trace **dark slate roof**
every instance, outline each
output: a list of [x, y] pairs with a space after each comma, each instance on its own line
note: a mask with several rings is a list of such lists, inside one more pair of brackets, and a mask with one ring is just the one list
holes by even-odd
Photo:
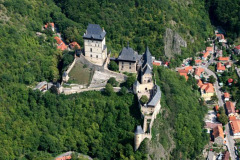
[[66, 77], [67, 76], [67, 72], [66, 71], [63, 73], [63, 77]]
[[147, 64], [145, 68], [143, 70], [143, 75], [146, 74], [152, 74], [152, 71], [149, 65]]
[[135, 86], [139, 86], [140, 84], [137, 79], [134, 83]]
[[56, 87], [59, 88], [61, 87], [60, 83], [58, 82], [57, 81]]
[[159, 86], [157, 85], [155, 85], [154, 90], [154, 96], [153, 97], [148, 104], [148, 106], [156, 106], [158, 102], [161, 98], [161, 91]]
[[142, 67], [144, 68], [146, 65], [147, 64], [152, 68], [153, 68], [152, 59], [152, 57], [148, 47], [146, 47], [145, 53], [143, 55], [143, 63]]
[[99, 40], [103, 40], [106, 34], [106, 32], [97, 24], [89, 24], [87, 28], [86, 33], [85, 32], [83, 38], [90, 39]]
[[132, 61], [136, 62], [138, 60], [138, 56], [137, 52], [136, 52], [131, 48], [128, 46], [129, 47], [124, 47], [120, 53], [118, 59], [118, 60], [127, 61]]
[[143, 134], [144, 132], [141, 126], [142, 125], [138, 125], [135, 131], [135, 134]]

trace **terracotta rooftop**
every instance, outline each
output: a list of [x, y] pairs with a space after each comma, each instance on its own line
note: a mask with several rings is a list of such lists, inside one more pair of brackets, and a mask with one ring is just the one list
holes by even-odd
[[237, 116], [229, 116], [229, 121], [232, 121], [237, 120], [236, 117]]
[[226, 69], [224, 65], [222, 65], [219, 61], [217, 64], [217, 70], [220, 70], [225, 71]]
[[184, 76], [187, 81], [188, 79], [188, 75], [187, 77], [188, 71], [189, 70], [179, 69], [178, 71], [181, 76]]
[[219, 61], [229, 61], [229, 57], [219, 57]]
[[228, 113], [228, 114], [233, 113], [235, 113], [235, 107], [233, 103], [234, 102], [228, 101], [226, 102], [226, 106]]
[[202, 62], [202, 60], [199, 59], [194, 61], [196, 62], [194, 63], [198, 64]]
[[230, 94], [227, 92], [225, 92], [224, 95], [225, 98], [230, 98]]
[[48, 23], [43, 27], [48, 28], [48, 27], [50, 24], [53, 29], [54, 27], [54, 23]]
[[216, 112], [217, 111], [219, 110], [219, 106], [217, 104], [215, 107]]
[[197, 68], [196, 68], [194, 73], [196, 74], [194, 75], [200, 76], [203, 71], [204, 73], [204, 69], [199, 67]]
[[69, 44], [71, 48], [74, 48], [76, 45], [77, 49], [81, 49], [80, 45], [76, 42], [73, 42]]
[[240, 45], [234, 47], [239, 50], [240, 50]]
[[197, 83], [198, 87], [201, 87], [203, 84], [201, 80], [198, 80]]
[[202, 90], [205, 90], [206, 93], [213, 93], [214, 91], [214, 89], [213, 84], [209, 83], [204, 83], [201, 87]]
[[206, 47], [206, 51], [213, 51], [213, 47]]
[[193, 69], [193, 67], [192, 66], [188, 66], [184, 68], [185, 70], [189, 71]]
[[216, 38], [217, 37], [220, 39], [224, 39], [224, 35], [222, 34], [216, 34]]
[[158, 62], [153, 62], [153, 65], [158, 66], [160, 66], [160, 63]]
[[220, 126], [216, 126], [218, 127], [213, 128], [213, 133], [212, 133], [214, 137], [215, 138], [219, 137], [219, 136], [224, 139], [223, 128]]
[[205, 122], [205, 128], [209, 128], [212, 129], [218, 126], [221, 126], [222, 128], [222, 124], [221, 123], [217, 123]]
[[237, 133], [239, 133], [240, 131], [240, 120], [232, 120], [234, 121], [230, 121], [230, 123], [232, 130], [234, 134]]
[[205, 51], [207, 52], [203, 53], [203, 57], [206, 58], [209, 56], [209, 51]]

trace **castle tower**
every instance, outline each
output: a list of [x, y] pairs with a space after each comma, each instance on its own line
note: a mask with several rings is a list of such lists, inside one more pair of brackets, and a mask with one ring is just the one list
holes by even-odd
[[85, 32], [83, 37], [84, 41], [84, 47], [85, 55], [86, 59], [93, 63], [94, 64], [101, 66], [103, 65], [107, 57], [107, 47], [105, 41], [105, 37], [106, 33], [104, 29], [103, 29], [97, 24], [89, 24], [87, 28], [86, 33]]
[[135, 135], [134, 140], [135, 152], [139, 147], [140, 145], [143, 140], [144, 137], [143, 136], [144, 133], [142, 128], [141, 125], [138, 125], [135, 131]]

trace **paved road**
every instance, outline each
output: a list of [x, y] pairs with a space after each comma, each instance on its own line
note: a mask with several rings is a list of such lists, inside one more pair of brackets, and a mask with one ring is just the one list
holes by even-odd
[[227, 143], [226, 144], [228, 148], [230, 155], [231, 159], [238, 159], [235, 153], [234, 144], [235, 146], [235, 141], [234, 141], [232, 136], [231, 135], [231, 131], [229, 127], [230, 124], [229, 123], [225, 125], [226, 140]]

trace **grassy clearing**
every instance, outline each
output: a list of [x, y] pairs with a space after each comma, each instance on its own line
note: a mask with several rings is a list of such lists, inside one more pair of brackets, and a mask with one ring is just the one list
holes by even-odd
[[72, 69], [69, 74], [70, 79], [69, 80], [70, 82], [79, 84], [84, 85], [89, 85], [91, 81], [94, 71], [90, 68], [86, 67], [80, 62], [76, 62], [76, 63]]

